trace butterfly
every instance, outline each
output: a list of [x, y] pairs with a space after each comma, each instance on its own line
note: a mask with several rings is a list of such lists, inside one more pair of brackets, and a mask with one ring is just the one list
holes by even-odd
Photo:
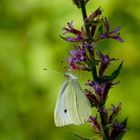
[[91, 105], [88, 99], [84, 93], [78, 81], [78, 77], [75, 75], [68, 72], [64, 74], [67, 78], [67, 79], [62, 86], [62, 87], [60, 91], [58, 96], [54, 113], [54, 117], [55, 125], [59, 127], [62, 126], [73, 124], [76, 125], [80, 125], [85, 123], [88, 119], [91, 114]]

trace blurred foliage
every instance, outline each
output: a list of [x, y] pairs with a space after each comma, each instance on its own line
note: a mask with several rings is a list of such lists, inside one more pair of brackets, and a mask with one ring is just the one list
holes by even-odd
[[[59, 38], [59, 34], [61, 34], [61, 29], [68, 21], [73, 20], [76, 27], [79, 27], [82, 22], [82, 18], [80, 10], [75, 7], [70, 0], [55, 0], [51, 1], [47, 0], [0, 0], [0, 140], [67, 140], [76, 140], [77, 138], [67, 131], [67, 129], [84, 136], [93, 136], [91, 127], [85, 126], [72, 126], [64, 128], [56, 128], [53, 121], [53, 112], [58, 92], [60, 87], [64, 80], [63, 73], [63, 66], [60, 61], [63, 60], [65, 65], [68, 55], [67, 50], [71, 49], [72, 44], [69, 44]], [[108, 105], [112, 103], [118, 104], [121, 100], [123, 106], [121, 115], [124, 117], [128, 116], [128, 123], [129, 129], [124, 139], [125, 140], [139, 139], [140, 131], [140, 125], [139, 121], [140, 115], [139, 107], [140, 99], [140, 89], [139, 85], [140, 81], [140, 67], [139, 63], [140, 59], [140, 46], [139, 48], [140, 41], [139, 36], [140, 38], [140, 1], [138, 0], [119, 1], [115, 0], [90, 0], [90, 2], [86, 5], [89, 6], [88, 12], [89, 14], [100, 5], [104, 11], [104, 15], [108, 17], [111, 23], [112, 28], [119, 25], [122, 27], [122, 32], [121, 36], [125, 39], [125, 43], [121, 44], [115, 41], [108, 41], [104, 44], [99, 44], [99, 48], [103, 49], [113, 57], [117, 57], [125, 61], [120, 75], [118, 79], [122, 82], [111, 90]], [[60, 74], [52, 71], [58, 71], [62, 74]], [[45, 68], [49, 70], [46, 71], [42, 70]]]

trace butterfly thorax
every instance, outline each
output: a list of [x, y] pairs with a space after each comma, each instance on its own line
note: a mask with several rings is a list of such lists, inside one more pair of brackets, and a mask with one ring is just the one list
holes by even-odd
[[68, 72], [65, 73], [65, 77], [66, 77], [70, 79], [77, 80], [79, 78], [77, 76]]

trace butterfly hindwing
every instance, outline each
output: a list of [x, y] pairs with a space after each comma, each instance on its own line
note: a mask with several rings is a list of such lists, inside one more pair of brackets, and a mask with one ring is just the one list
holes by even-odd
[[68, 101], [67, 103], [67, 107], [68, 105], [70, 117], [74, 125], [75, 124], [79, 125], [85, 123], [88, 119], [91, 114], [91, 106], [89, 101], [82, 90], [77, 80], [71, 80], [71, 83], [69, 83], [68, 93], [69, 97], [67, 100]]

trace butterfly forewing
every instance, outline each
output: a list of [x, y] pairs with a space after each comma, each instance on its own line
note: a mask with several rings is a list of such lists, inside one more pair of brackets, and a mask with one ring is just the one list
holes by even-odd
[[58, 96], [56, 105], [54, 115], [55, 122], [56, 126], [62, 126], [72, 124], [72, 122], [68, 113], [67, 105], [66, 104], [67, 94], [68, 86], [69, 82], [67, 80], [63, 85], [59, 93], [59, 96]]

